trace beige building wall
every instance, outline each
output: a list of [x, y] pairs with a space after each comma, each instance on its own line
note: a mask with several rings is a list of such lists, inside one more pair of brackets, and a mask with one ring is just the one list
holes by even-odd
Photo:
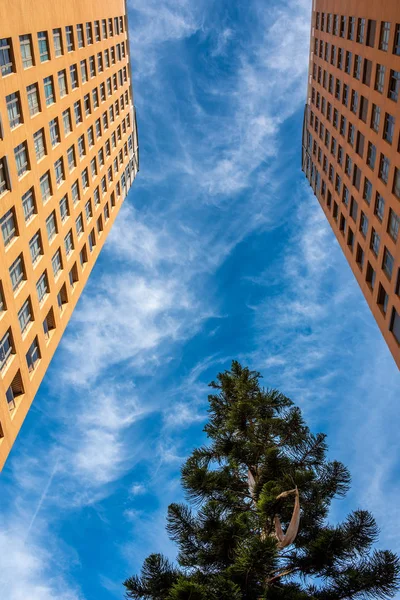
[[[115, 218], [138, 169], [138, 142], [131, 84], [126, 6], [123, 0], [23, 0], [1, 0], [0, 5], [0, 171], [0, 354], [0, 469], [5, 461]], [[28, 103], [27, 86], [37, 85], [40, 107], [36, 115]], [[32, 66], [23, 61], [20, 35], [31, 38]], [[22, 197], [31, 191], [34, 198], [34, 212], [23, 206]], [[43, 32], [48, 36], [48, 60], [42, 44], [40, 53], [38, 35]], [[34, 133], [43, 131], [45, 151], [34, 145]], [[16, 269], [12, 280], [9, 268], [20, 258], [23, 262], [22, 275]], [[66, 72], [67, 89], [64, 95], [59, 85], [59, 71]], [[49, 174], [51, 190], [49, 195], [40, 181], [45, 173]], [[19, 172], [14, 150], [24, 144], [28, 157], [19, 154]], [[64, 128], [64, 112], [70, 110], [71, 132]], [[44, 273], [47, 281], [46, 294], [37, 284]], [[67, 39], [67, 27], [73, 31], [73, 48]], [[58, 123], [58, 139], [50, 125], [55, 118]], [[78, 39], [78, 27], [83, 24], [83, 46]], [[67, 215], [60, 201], [66, 197], [68, 205]], [[87, 64], [87, 82], [83, 74], [82, 60]], [[34, 240], [38, 232], [40, 239], [40, 251]], [[61, 259], [61, 269], [57, 264], [57, 251]], [[53, 90], [47, 81], [52, 78]], [[75, 64], [76, 72], [69, 70]], [[81, 118], [77, 108], [80, 102]], [[83, 232], [79, 221], [81, 214]]]
[[[314, 0], [312, 15], [309, 78], [303, 135], [303, 168], [359, 284], [398, 367], [400, 368], [400, 61], [400, 0], [362, 0]], [[350, 339], [358, 332], [349, 332]]]

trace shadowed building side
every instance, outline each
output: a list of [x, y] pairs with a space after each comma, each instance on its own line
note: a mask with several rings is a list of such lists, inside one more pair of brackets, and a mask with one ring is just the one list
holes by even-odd
[[398, 367], [400, 368], [400, 107], [400, 6], [397, 0], [378, 3], [373, 0], [313, 0], [308, 89], [304, 118], [302, 148], [302, 167], [349, 263]]

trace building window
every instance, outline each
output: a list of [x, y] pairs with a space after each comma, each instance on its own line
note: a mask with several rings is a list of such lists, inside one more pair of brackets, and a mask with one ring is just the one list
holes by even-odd
[[70, 172], [76, 167], [76, 162], [74, 146], [72, 146], [67, 150], [67, 154], [68, 168]]
[[26, 355], [27, 364], [28, 366], [28, 370], [31, 372], [36, 368], [37, 364], [41, 357], [40, 355], [40, 351], [37, 337], [36, 336], [30, 347]]
[[42, 199], [43, 203], [45, 203], [51, 196], [52, 191], [51, 190], [50, 177], [49, 172], [46, 172], [40, 179], [40, 187]]
[[97, 42], [101, 40], [100, 33], [100, 23], [97, 19], [94, 23], [95, 39], [96, 43]]
[[[357, 41], [360, 45], [364, 43], [365, 29], [365, 19], [358, 19], [357, 32]], [[350, 19], [352, 18], [351, 16]], [[354, 38], [349, 38], [352, 39]]]
[[78, 139], [78, 150], [79, 158], [81, 158], [86, 154], [85, 149], [84, 135], [81, 135]]
[[353, 74], [354, 78], [359, 80], [361, 76], [361, 70], [362, 60], [361, 56], [357, 55], [355, 55], [355, 59], [354, 63]]
[[78, 181], [75, 181], [71, 188], [72, 198], [74, 206], [80, 199], [80, 197]]
[[20, 51], [22, 60], [23, 68], [25, 69], [30, 68], [34, 64], [33, 60], [32, 45], [32, 39], [30, 34], [28, 34], [19, 36], [20, 44]]
[[84, 96], [84, 107], [85, 115], [88, 116], [91, 114], [90, 97], [89, 93]]
[[371, 241], [370, 245], [371, 249], [376, 256], [378, 256], [379, 252], [380, 244], [380, 237], [374, 229], [372, 229], [371, 240]]
[[69, 208], [67, 195], [65, 195], [60, 201], [59, 203], [61, 220], [63, 222], [66, 220], [69, 215]]
[[86, 83], [88, 79], [87, 66], [86, 59], [85, 59], [80, 62], [81, 74], [82, 84]]
[[102, 19], [102, 35], [103, 39], [106, 39], [108, 37], [107, 32], [107, 24], [106, 19]]
[[363, 84], [370, 86], [372, 71], [372, 63], [369, 59], [364, 59], [363, 78]]
[[46, 155], [46, 151], [44, 134], [44, 130], [40, 128], [40, 130], [34, 133], [33, 138], [35, 152], [36, 160], [38, 161]]
[[348, 177], [351, 177], [352, 167], [352, 161], [351, 157], [347, 154], [346, 153], [345, 168], [345, 172]]
[[369, 18], [367, 28], [366, 45], [370, 47], [374, 47], [375, 40], [376, 26], [376, 21], [374, 20], [370, 20]]
[[82, 186], [84, 190], [88, 188], [89, 186], [89, 184], [88, 171], [86, 167], [82, 172], [81, 177], [82, 182]]
[[75, 284], [78, 280], [78, 275], [76, 263], [75, 263], [69, 273], [69, 279], [70, 285], [72, 289], [74, 288]]
[[106, 99], [105, 85], [104, 82], [100, 84], [100, 96], [101, 102], [104, 102]]
[[101, 126], [100, 119], [97, 119], [95, 123], [95, 127], [96, 135], [97, 138], [101, 137]]
[[37, 232], [32, 238], [29, 243], [30, 252], [31, 256], [32, 264], [36, 264], [35, 263], [39, 258], [42, 253], [42, 248], [40, 232]]
[[76, 228], [78, 239], [80, 236], [83, 232], [84, 231], [82, 214], [81, 214], [77, 217], [76, 222]]
[[1, 282], [0, 283], [0, 313], [4, 312], [7, 308], [5, 303], [3, 289]]
[[69, 256], [71, 252], [72, 252], [74, 248], [73, 241], [72, 231], [70, 230], [64, 239], [65, 248], [66, 256]]
[[376, 192], [375, 208], [374, 213], [381, 222], [383, 221], [384, 215], [384, 211], [385, 203], [384, 198], [378, 193], [380, 192]]
[[91, 202], [90, 200], [86, 203], [85, 208], [86, 220], [89, 221], [92, 217], [92, 209]]
[[95, 66], [95, 60], [94, 56], [91, 56], [89, 59], [89, 66], [90, 76], [91, 78], [95, 77], [96, 73]]
[[376, 147], [370, 142], [368, 142], [367, 161], [367, 165], [373, 170], [375, 166], [376, 158]]
[[364, 213], [362, 212], [361, 211], [360, 224], [360, 231], [364, 237], [366, 237], [368, 232], [368, 219]]
[[86, 245], [84, 245], [80, 252], [80, 261], [81, 267], [84, 267], [85, 263], [87, 263], [88, 259], [87, 256], [87, 252]]
[[109, 206], [107, 201], [104, 207], [104, 218], [106, 222], [109, 218]]
[[65, 179], [64, 174], [63, 160], [61, 156], [54, 164], [55, 175], [56, 181], [56, 183], [59, 187], [64, 180]]
[[22, 204], [25, 218], [25, 222], [28, 222], [33, 216], [36, 212], [36, 208], [33, 190], [32, 188], [26, 192], [22, 197]]
[[39, 303], [41, 303], [46, 295], [47, 295], [49, 291], [48, 284], [47, 276], [46, 272], [44, 272], [39, 279], [36, 285], [36, 287]]
[[55, 213], [54, 211], [47, 217], [46, 222], [46, 229], [49, 242], [54, 238], [57, 233], [57, 229], [56, 222]]
[[400, 217], [392, 210], [394, 209], [390, 209], [389, 213], [388, 228], [388, 232], [394, 242], [397, 242], [400, 226]]
[[12, 129], [16, 127], [22, 123], [22, 118], [20, 101], [18, 92], [16, 92], [6, 96], [6, 100], [7, 110], [10, 127]]
[[68, 92], [67, 87], [66, 74], [66, 70], [62, 70], [58, 72], [58, 81], [59, 91], [60, 97], [64, 97]]
[[357, 244], [356, 261], [358, 265], [361, 270], [363, 269], [364, 261], [364, 252], [360, 244]]
[[22, 253], [12, 264], [9, 269], [9, 272], [13, 291], [15, 292], [25, 278], [25, 274]]
[[383, 270], [389, 279], [390, 281], [393, 273], [394, 259], [392, 255], [386, 247], [385, 246], [382, 265]]
[[[348, 51], [346, 51], [345, 66], [345, 72], [350, 75], [351, 73], [351, 67], [352, 57], [352, 53]], [[119, 60], [121, 60], [120, 57]]]
[[63, 55], [63, 51], [62, 38], [61, 29], [59, 28], [55, 28], [57, 29], [53, 29], [53, 41], [54, 45], [55, 57], [57, 57]]
[[88, 128], [87, 133], [89, 146], [92, 147], [94, 144], [94, 137], [93, 126], [92, 126]]
[[92, 30], [92, 26], [91, 22], [87, 22], [86, 25], [86, 36], [87, 44], [90, 45], [93, 43]]
[[392, 100], [397, 102], [399, 93], [400, 79], [400, 72], [398, 71], [391, 70], [390, 73], [388, 92], [388, 97]]
[[96, 159], [94, 156], [91, 160], [90, 164], [91, 168], [91, 174], [93, 180], [96, 177], [97, 173], [97, 168]]
[[38, 33], [38, 40], [39, 52], [40, 62], [44, 62], [49, 60], [49, 49], [47, 31], [43, 31]]
[[354, 40], [355, 28], [355, 17], [349, 17], [348, 32], [348, 39], [350, 40]]
[[38, 88], [37, 84], [34, 84], [27, 86], [27, 97], [30, 115], [30, 116], [34, 116], [36, 114], [40, 112], [40, 110]]
[[84, 39], [83, 28], [83, 24], [77, 24], [76, 28], [77, 30], [77, 36], [78, 44], [78, 48], [80, 48], [84, 47]]
[[10, 356], [13, 352], [13, 345], [10, 328], [0, 341], [0, 369], [3, 369], [6, 365]]
[[374, 104], [372, 105], [371, 122], [371, 129], [377, 133], [379, 132], [380, 118], [380, 107]]
[[393, 54], [398, 55], [400, 55], [400, 25], [398, 24], [396, 24], [396, 26], [394, 40]]
[[102, 54], [100, 51], [97, 55], [97, 65], [98, 73], [104, 72], [103, 71], [103, 61]]
[[380, 160], [379, 171], [379, 177], [384, 183], [388, 183], [390, 165], [390, 161], [389, 160], [385, 155], [381, 154]]
[[59, 274], [62, 269], [62, 262], [60, 249], [58, 249], [54, 255], [52, 259], [52, 267], [54, 276], [55, 278]]
[[351, 200], [350, 211], [350, 215], [354, 222], [358, 221], [357, 220], [358, 210], [358, 205], [355, 199], [352, 196]]
[[16, 221], [14, 211], [14, 209], [9, 209], [1, 219], [0, 223], [4, 245], [7, 246], [18, 234], [16, 226]]
[[12, 47], [10, 38], [4, 38], [0, 40], [0, 68], [2, 76], [10, 75], [14, 71], [14, 65]]
[[[356, 153], [361, 157], [363, 157], [364, 151], [365, 138], [363, 134], [359, 131], [357, 132], [356, 149]], [[129, 138], [130, 140], [132, 139], [130, 138]]]
[[72, 131], [72, 127], [70, 109], [67, 109], [63, 111], [62, 116], [63, 121], [64, 135], [67, 136]]
[[82, 116], [81, 105], [80, 101], [76, 101], [74, 104], [74, 109], [75, 121], [76, 125], [79, 125], [82, 121]]
[[400, 344], [400, 316], [395, 309], [394, 307], [392, 310], [391, 322], [390, 325], [390, 330], [395, 338], [398, 344]]
[[50, 137], [52, 147], [55, 147], [60, 141], [59, 128], [58, 123], [58, 119], [56, 118], [52, 119], [49, 123]]
[[44, 78], [44, 86], [45, 96], [46, 106], [49, 106], [55, 102], [54, 96], [54, 92], [53, 79], [51, 76]]
[[393, 140], [394, 129], [395, 125], [395, 118], [391, 115], [387, 113], [386, 112], [385, 119], [383, 137], [385, 140], [391, 144]]
[[92, 91], [93, 109], [95, 110], [99, 105], [98, 92], [97, 87], [92, 90]]
[[92, 252], [95, 245], [96, 245], [95, 231], [93, 228], [92, 231], [91, 231], [88, 239], [89, 247], [90, 252]]
[[383, 93], [384, 89], [385, 69], [384, 65], [377, 64], [376, 69], [375, 88], [379, 93]]
[[398, 199], [400, 199], [400, 171], [397, 167], [395, 170], [393, 188], [393, 192]]
[[18, 318], [20, 326], [21, 332], [22, 333], [24, 333], [28, 327], [30, 322], [33, 320], [32, 316], [31, 303], [29, 297], [22, 306], [18, 313]]
[[385, 314], [386, 316], [387, 311], [389, 298], [388, 295], [382, 285], [383, 284], [379, 284], [377, 300], [377, 303], [380, 307], [384, 315]]
[[387, 51], [389, 46], [390, 28], [390, 22], [386, 22], [382, 21], [381, 24], [380, 36], [379, 45], [379, 49], [386, 52]]
[[73, 27], [71, 26], [66, 26], [66, 36], [67, 48], [67, 52], [72, 52], [74, 49], [74, 44]]
[[14, 150], [14, 152], [16, 163], [18, 177], [20, 177], [28, 171], [29, 167], [29, 162], [27, 148], [25, 141], [17, 146]]
[[94, 191], [94, 202], [96, 206], [99, 204], [100, 204], [100, 198], [99, 187], [97, 186]]
[[50, 332], [54, 330], [56, 326], [54, 316], [53, 308], [51, 308], [47, 314], [46, 317], [43, 322], [43, 329], [44, 335], [47, 340], [49, 340], [51, 336]]
[[70, 66], [70, 75], [71, 87], [72, 89], [76, 89], [78, 86], [78, 81], [77, 66], [78, 65], [74, 64]]
[[371, 289], [373, 290], [374, 289], [376, 276], [375, 272], [370, 263], [368, 262], [367, 266], [366, 275], [366, 281]]
[[358, 104], [358, 92], [354, 90], [352, 90], [351, 98], [351, 102], [350, 109], [354, 114], [357, 114]]

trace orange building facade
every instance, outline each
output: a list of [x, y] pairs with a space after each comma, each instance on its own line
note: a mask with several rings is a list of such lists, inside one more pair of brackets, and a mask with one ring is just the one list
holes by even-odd
[[0, 365], [0, 469], [5, 461], [120, 207], [138, 171], [138, 140], [131, 82], [127, 14], [125, 0], [35, 0], [2, 0], [0, 4]]
[[302, 167], [350, 265], [399, 369], [400, 367], [400, 83], [400, 4], [398, 0], [362, 0], [313, 0], [308, 89], [303, 131]]

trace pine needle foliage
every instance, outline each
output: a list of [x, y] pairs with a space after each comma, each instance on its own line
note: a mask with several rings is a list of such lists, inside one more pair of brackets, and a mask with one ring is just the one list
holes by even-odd
[[[152, 554], [145, 561], [140, 575], [125, 580], [126, 598], [140, 600], [378, 600], [392, 598], [399, 587], [400, 567], [399, 559], [393, 552], [374, 549], [378, 538], [378, 528], [372, 515], [364, 510], [353, 511], [342, 524], [330, 525], [326, 519], [333, 499], [344, 497], [350, 486], [350, 475], [345, 466], [338, 461], [328, 461], [325, 434], [312, 434], [304, 421], [300, 409], [294, 406], [291, 400], [278, 391], [261, 388], [260, 381], [261, 375], [234, 361], [230, 370], [218, 374], [217, 380], [209, 384], [213, 392], [209, 397], [209, 419], [205, 428], [209, 443], [195, 450], [182, 467], [182, 484], [189, 504], [170, 504], [168, 511], [167, 533], [179, 548], [176, 567], [159, 554]], [[299, 530], [293, 543], [281, 550], [276, 535], [274, 518], [278, 515], [284, 531], [289, 526], [293, 512], [293, 498], [281, 494], [298, 487], [301, 510]], [[249, 476], [254, 484], [249, 486]]]

